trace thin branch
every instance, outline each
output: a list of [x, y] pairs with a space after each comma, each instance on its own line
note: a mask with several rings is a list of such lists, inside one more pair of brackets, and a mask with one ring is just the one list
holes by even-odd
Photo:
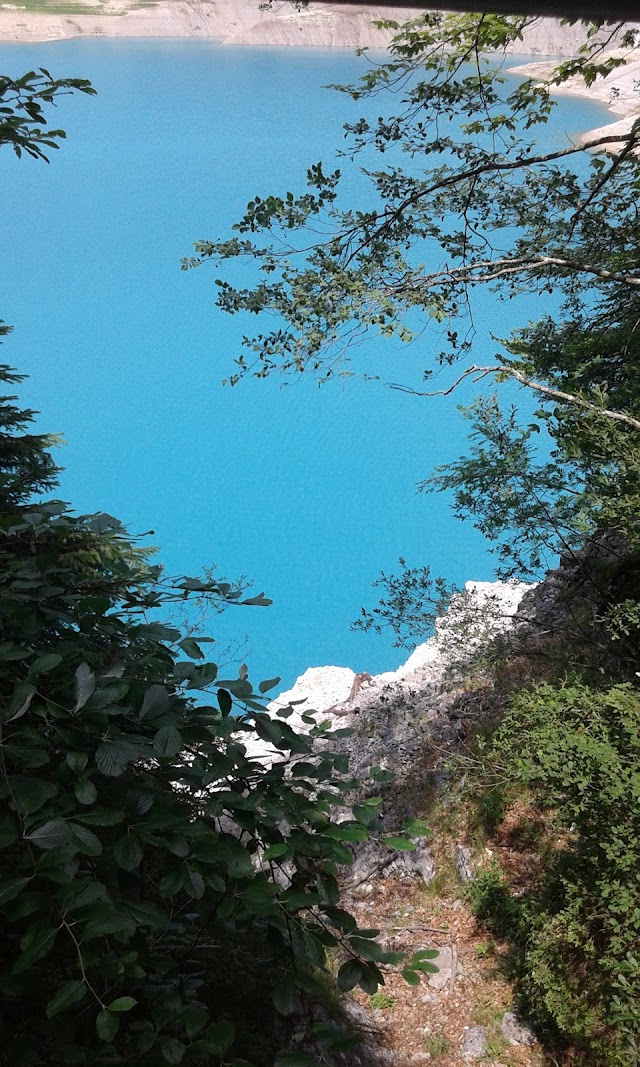
[[[458, 267], [446, 268], [418, 278], [412, 283], [401, 282], [395, 287], [389, 287], [384, 294], [397, 294], [404, 289], [419, 289], [426, 288], [444, 279], [469, 283], [486, 283], [509, 274], [525, 272], [551, 266], [578, 273], [590, 274], [607, 281], [612, 281], [640, 288], [640, 277], [609, 270], [585, 263], [556, 256], [539, 256], [533, 260], [523, 257], [507, 257], [495, 260], [486, 260]], [[486, 273], [476, 273], [482, 271]]]
[[629, 133], [629, 140], [607, 169], [603, 172], [586, 199], [578, 207], [571, 221], [570, 237], [572, 236], [579, 218], [617, 171], [623, 163], [637, 148], [640, 142], [640, 117], [634, 121]]
[[60, 924], [66, 929], [74, 943], [76, 950], [80, 971], [82, 976], [82, 980], [102, 1009], [105, 1010], [105, 1004], [92, 986], [87, 977], [81, 950], [81, 946], [76, 937], [71, 925], [63, 917]]
[[[499, 173], [532, 167], [585, 152], [595, 148], [618, 144], [625, 146], [631, 141], [635, 143], [637, 139], [632, 133], [606, 135], [542, 155], [528, 157], [519, 156], [512, 160], [497, 161], [493, 158], [482, 164], [441, 177], [435, 182], [424, 188], [416, 190], [402, 200], [394, 210], [379, 213], [376, 217], [382, 220], [376, 230], [369, 236], [360, 242], [346, 260], [344, 268], [371, 242], [380, 237], [389, 226], [400, 219], [405, 211], [421, 200], [448, 187], [472, 180], [487, 173]], [[357, 232], [358, 227], [354, 226], [344, 232], [340, 240], [345, 241]]]
[[627, 414], [602, 407], [583, 398], [543, 384], [532, 380], [516, 369], [507, 365], [499, 364], [491, 367], [481, 367], [474, 365], [466, 369], [450, 387], [444, 390], [430, 391], [420, 391], [410, 387], [392, 383], [389, 387], [412, 395], [429, 397], [450, 395], [460, 384], [464, 379], [471, 377], [475, 383], [490, 374], [510, 376], [526, 387], [555, 399], [564, 401], [603, 417], [620, 422], [640, 431], [640, 421], [632, 416]]

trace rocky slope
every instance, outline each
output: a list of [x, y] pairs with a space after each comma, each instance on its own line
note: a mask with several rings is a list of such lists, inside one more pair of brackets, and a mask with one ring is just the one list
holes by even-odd
[[[472, 867], [487, 858], [472, 853], [463, 825], [438, 825], [447, 794], [447, 774], [434, 769], [427, 752], [455, 750], [482, 704], [477, 701], [480, 672], [476, 663], [470, 676], [470, 661], [498, 636], [508, 640], [518, 619], [526, 626], [535, 612], [548, 598], [534, 587], [515, 582], [469, 583], [438, 624], [434, 636], [417, 648], [399, 670], [372, 677], [341, 667], [310, 668], [269, 706], [274, 714], [292, 704], [291, 724], [305, 730], [302, 713], [314, 711], [335, 728], [351, 727], [353, 735], [330, 743], [350, 753], [350, 771], [359, 784], [353, 800], [382, 792], [384, 799], [378, 830], [388, 833], [399, 830], [406, 818], [424, 816], [426, 797], [440, 797], [425, 816], [434, 834], [413, 839], [414, 851], [397, 852], [373, 841], [358, 846], [342, 899], [361, 927], [375, 927], [386, 949], [408, 953], [426, 948], [435, 949], [437, 972], [425, 977], [418, 988], [408, 986], [399, 974], [388, 973], [383, 991], [370, 998], [361, 993], [345, 998], [342, 1007], [350, 1023], [364, 1035], [363, 1042], [337, 1061], [338, 1067], [424, 1067], [433, 1061], [444, 1067], [484, 1062], [501, 1067], [541, 1067], [544, 1057], [534, 1035], [514, 1013], [511, 986], [496, 966], [495, 954], [504, 950], [494, 942], [489, 947], [463, 898], [463, 884], [470, 879]], [[394, 781], [385, 788], [369, 775], [372, 766], [393, 771]], [[253, 753], [265, 759], [280, 758], [264, 746]]]
[[[416, 16], [416, 10], [380, 5], [313, 3], [299, 9], [284, 0], [276, 0], [262, 11], [259, 0], [160, 0], [146, 4], [137, 0], [72, 0], [62, 3], [52, 0], [42, 0], [41, 6], [28, 5], [16, 1], [0, 3], [0, 41], [52, 40], [78, 36], [138, 37], [189, 37], [216, 38], [228, 44], [309, 47], [385, 48], [392, 34], [372, 25], [376, 19], [391, 18], [400, 22]], [[582, 34], [580, 27], [561, 27], [557, 19], [541, 18], [526, 32], [522, 42], [510, 50], [521, 54], [556, 56], [573, 54]]]
[[[627, 134], [640, 115], [640, 47], [623, 53], [619, 50], [609, 49], [602, 55], [602, 59], [624, 55], [626, 61], [624, 66], [614, 70], [606, 77], [598, 79], [588, 89], [580, 78], [575, 76], [553, 91], [558, 95], [573, 95], [584, 96], [596, 102], [606, 105], [610, 112], [624, 117], [616, 121], [607, 123], [584, 134], [578, 139], [581, 142], [607, 135]], [[510, 68], [510, 72], [542, 81], [552, 72], [553, 64], [547, 61], [527, 64]]]

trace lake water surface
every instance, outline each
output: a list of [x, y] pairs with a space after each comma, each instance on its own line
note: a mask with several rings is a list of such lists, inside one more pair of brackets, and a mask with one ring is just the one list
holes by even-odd
[[[252, 679], [281, 674], [286, 686], [308, 666], [334, 663], [373, 673], [396, 667], [404, 657], [388, 637], [365, 636], [349, 629], [361, 605], [375, 602], [370, 583], [381, 569], [392, 570], [400, 554], [452, 580], [491, 579], [494, 567], [486, 546], [469, 524], [455, 523], [444, 499], [415, 495], [415, 484], [437, 464], [457, 457], [464, 449], [463, 429], [455, 407], [465, 396], [427, 402], [386, 389], [385, 381], [416, 383], [436, 340], [427, 335], [410, 346], [377, 343], [355, 355], [355, 366], [380, 372], [381, 382], [352, 380], [345, 385], [246, 381], [233, 390], [220, 384], [252, 323], [235, 321], [214, 310], [214, 268], [184, 273], [178, 267], [195, 239], [225, 236], [252, 196], [301, 190], [305, 166], [330, 156], [341, 138], [341, 122], [364, 109], [321, 85], [352, 80], [365, 63], [346, 51], [229, 48], [201, 40], [83, 40], [0, 48], [0, 71], [14, 75], [43, 65], [56, 77], [88, 76], [99, 96], [62, 98], [53, 124], [66, 128], [69, 137], [48, 166], [1, 151], [0, 317], [16, 328], [2, 350], [2, 361], [30, 375], [22, 399], [40, 411], [39, 429], [64, 434], [66, 445], [56, 458], [65, 468], [59, 493], [79, 511], [105, 510], [124, 520], [132, 532], [155, 531], [152, 539], [169, 574], [194, 574], [213, 562], [229, 578], [245, 574], [275, 602], [272, 608], [235, 610], [210, 624], [223, 643], [241, 644], [220, 657], [247, 659]], [[532, 298], [515, 306], [487, 301], [476, 325], [486, 338], [473, 357], [478, 363], [495, 349], [488, 332], [506, 337], [512, 327], [549, 310], [543, 299]], [[568, 135], [603, 123], [603, 108], [565, 97], [542, 136], [545, 148], [566, 143]]]

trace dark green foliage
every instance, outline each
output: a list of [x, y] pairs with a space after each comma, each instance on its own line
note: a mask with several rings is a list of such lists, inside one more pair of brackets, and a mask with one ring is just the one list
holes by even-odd
[[60, 148], [57, 142], [67, 136], [62, 129], [44, 129], [46, 122], [44, 105], [55, 105], [56, 98], [74, 91], [94, 95], [95, 91], [88, 80], [76, 78], [55, 80], [45, 68], [36, 72], [31, 70], [18, 79], [0, 76], [0, 145], [9, 144], [19, 158], [24, 152], [34, 158], [49, 162], [45, 150]]
[[502, 937], [518, 939], [520, 924], [520, 909], [510, 892], [507, 882], [498, 863], [494, 861], [481, 869], [466, 889], [465, 896], [476, 918], [487, 925], [491, 931]]
[[[352, 787], [345, 755], [315, 745], [335, 736], [306, 713], [307, 733], [298, 735], [286, 722], [267, 713], [264, 696], [280, 682], [277, 676], [261, 681], [255, 693], [244, 664], [236, 677], [223, 679], [204, 653], [214, 639], [160, 621], [160, 615], [193, 598], [219, 611], [228, 603], [264, 608], [272, 602], [262, 593], [251, 597], [210, 574], [167, 582], [118, 520], [107, 514], [76, 516], [63, 504], [39, 496], [55, 485], [57, 469], [47, 450], [51, 438], [27, 432], [33, 414], [0, 397], [0, 1052], [8, 1067], [83, 1064], [268, 1064], [288, 1037], [284, 1019], [295, 1013], [298, 1051], [275, 1056], [282, 1067], [307, 1067], [312, 1058], [299, 1043], [346, 1049], [352, 1040], [332, 1024], [306, 1025], [300, 1012], [305, 998], [327, 995], [326, 950], [339, 951], [358, 973], [351, 983], [373, 993], [384, 979], [380, 967], [398, 963], [397, 954], [385, 953], [349, 914], [337, 908], [339, 869], [353, 859], [348, 843], [367, 839], [373, 798], [345, 813], [345, 795]], [[64, 132], [42, 130], [43, 106], [68, 91], [94, 92], [84, 80], [55, 81], [46, 70], [0, 81], [0, 142], [42, 160]], [[277, 760], [266, 763], [250, 756], [245, 741], [271, 745]], [[14, 384], [22, 379], [0, 366], [0, 381]]]
[[[53, 442], [47, 435], [35, 435], [25, 431], [35, 412], [15, 407], [16, 396], [2, 396], [0, 400], [0, 496], [5, 506], [16, 506], [25, 502], [36, 492], [51, 489], [55, 483], [58, 470], [46, 448]], [[13, 385], [23, 381], [22, 376], [15, 374], [5, 365], [0, 365], [0, 381]], [[6, 335], [10, 328], [0, 325], [0, 336]]]
[[[202, 652], [211, 639], [158, 622], [158, 611], [196, 595], [218, 606], [239, 601], [240, 591], [225, 583], [190, 578], [167, 584], [119, 522], [109, 515], [75, 516], [60, 502], [26, 502], [30, 494], [50, 484], [56, 471], [43, 449], [47, 439], [23, 433], [31, 415], [3, 400], [5, 482], [0, 484], [0, 937], [0, 1060], [10, 1065], [120, 1063], [268, 1063], [287, 1034], [281, 1025], [263, 1020], [298, 1012], [303, 997], [326, 994], [325, 955], [329, 948], [343, 952], [353, 973], [348, 982], [372, 993], [383, 979], [380, 967], [396, 962], [346, 913], [337, 909], [339, 868], [352, 860], [348, 843], [366, 839], [372, 800], [338, 825], [332, 821], [350, 787], [345, 756], [313, 744], [333, 735], [309, 716], [309, 733], [301, 735], [266, 712], [263, 696], [279, 679], [264, 680], [254, 691], [243, 666], [237, 678], [220, 679]], [[283, 760], [268, 767], [248, 754], [245, 742], [258, 739], [275, 747]], [[263, 594], [240, 603], [263, 604]]]
[[624, 684], [601, 692], [581, 685], [557, 689], [545, 684], [515, 697], [491, 744], [483, 775], [494, 772], [516, 789], [525, 792], [549, 819], [557, 843], [536, 884], [522, 898], [514, 900], [498, 867], [487, 867], [472, 883], [468, 895], [477, 916], [497, 933], [516, 942], [520, 951], [520, 984], [526, 1007], [541, 1026], [587, 1052], [590, 1062], [624, 1066], [635, 1061], [640, 1050], [640, 804], [640, 698], [636, 688]]

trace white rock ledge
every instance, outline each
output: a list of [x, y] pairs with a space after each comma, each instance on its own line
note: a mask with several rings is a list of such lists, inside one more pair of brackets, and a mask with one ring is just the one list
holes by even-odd
[[[309, 710], [334, 718], [342, 718], [373, 702], [385, 687], [432, 685], [457, 660], [468, 658], [482, 642], [510, 628], [523, 595], [535, 586], [515, 581], [501, 582], [478, 582], [468, 581], [461, 596], [455, 598], [446, 614], [437, 622], [434, 635], [418, 646], [398, 669], [372, 676], [359, 674], [347, 667], [327, 666], [308, 668], [296, 681], [291, 689], [281, 693], [268, 705], [273, 715], [293, 702], [302, 701], [287, 721], [295, 728], [305, 729], [300, 713]], [[352, 694], [357, 676], [362, 681]]]

